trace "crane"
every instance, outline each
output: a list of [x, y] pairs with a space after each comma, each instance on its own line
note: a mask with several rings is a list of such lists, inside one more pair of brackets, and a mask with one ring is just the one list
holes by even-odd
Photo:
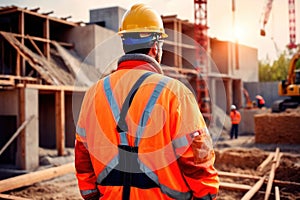
[[[296, 23], [295, 4], [295, 0], [288, 0], [288, 4], [289, 22], [289, 31], [290, 43], [286, 46], [290, 49], [292, 49], [297, 48], [296, 41]], [[272, 9], [273, 0], [268, 0], [266, 4], [265, 9], [263, 13], [263, 22], [262, 27], [260, 31], [260, 35], [263, 36], [267, 35], [266, 34], [265, 27], [269, 19], [270, 13]]]
[[[300, 53], [299, 49], [293, 56], [290, 61], [288, 69], [287, 79], [281, 81], [278, 85], [278, 96], [290, 97], [287, 99], [281, 100], [276, 100], [272, 105], [272, 112], [279, 112], [283, 111], [287, 108], [297, 108], [300, 103], [300, 71], [297, 67], [297, 63], [300, 62]], [[295, 4], [295, 0], [288, 0], [289, 25], [289, 32], [290, 42], [286, 47], [291, 50], [297, 48], [296, 41], [296, 23]], [[264, 28], [268, 21], [269, 17], [272, 7], [273, 0], [268, 0], [266, 5], [264, 14], [263, 27], [261, 30], [261, 35], [266, 36]]]
[[200, 78], [197, 77], [197, 82], [196, 86], [197, 94], [197, 98], [198, 104], [205, 120], [209, 124], [211, 120], [211, 103], [208, 91], [207, 81], [208, 75], [208, 62], [206, 53], [208, 49], [208, 36], [207, 32], [208, 28], [207, 23], [207, 0], [194, 0], [194, 39], [196, 43], [196, 70], [199, 72]]

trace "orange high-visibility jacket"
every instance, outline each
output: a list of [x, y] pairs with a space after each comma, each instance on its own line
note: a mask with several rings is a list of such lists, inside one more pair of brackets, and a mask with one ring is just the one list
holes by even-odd
[[[191, 91], [180, 82], [158, 73], [159, 69], [149, 56], [143, 56], [134, 60], [125, 59], [132, 56], [125, 55], [121, 63], [119, 60], [118, 70], [106, 77], [100, 80], [86, 92], [81, 109], [76, 130], [75, 160], [76, 174], [80, 191], [83, 198], [87, 199], [91, 197], [99, 195], [101, 199], [124, 199], [124, 193], [128, 193], [131, 199], [191, 199], [192, 197], [202, 199], [215, 199], [218, 192], [219, 182], [217, 172], [213, 165], [215, 157], [210, 136], [195, 99]], [[128, 129], [122, 132], [116, 130], [123, 104], [130, 90], [139, 78], [150, 71], [152, 71], [137, 90], [129, 108], [125, 119]], [[125, 172], [118, 171], [119, 165], [137, 165], [133, 172], [130, 167], [125, 167]], [[127, 153], [129, 160], [122, 160], [122, 156]], [[136, 172], [143, 175], [142, 179]]]
[[262, 98], [259, 99], [259, 104], [262, 105], [266, 104], [265, 103], [264, 99]]
[[230, 113], [231, 123], [234, 124], [239, 124], [241, 120], [241, 116], [239, 112], [240, 111], [234, 110], [236, 111], [231, 111]]

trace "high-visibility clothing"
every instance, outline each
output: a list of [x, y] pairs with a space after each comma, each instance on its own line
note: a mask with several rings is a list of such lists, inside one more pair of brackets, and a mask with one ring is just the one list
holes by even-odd
[[241, 120], [241, 116], [239, 111], [235, 110], [234, 110], [230, 112], [231, 123], [234, 124], [239, 124]]
[[[118, 70], [110, 75], [100, 80], [86, 92], [81, 109], [76, 130], [75, 161], [76, 173], [81, 194], [85, 199], [98, 194], [103, 199], [122, 199], [125, 193], [129, 194], [131, 199], [143, 199], [147, 198], [158, 199], [191, 199], [192, 197], [202, 199], [215, 199], [218, 192], [219, 182], [217, 171], [213, 166], [215, 157], [210, 136], [204, 121], [192, 92], [179, 81], [159, 74], [159, 65], [147, 55], [126, 55], [119, 60]], [[151, 70], [151, 75], [147, 77], [135, 93], [125, 119], [128, 129], [118, 132], [117, 126], [124, 101], [137, 80]], [[118, 171], [115, 179], [108, 178], [117, 171], [120, 165], [127, 165], [131, 167], [125, 167], [126, 171]], [[124, 154], [129, 155], [127, 160], [122, 160]], [[139, 172], [142, 177], [136, 176], [133, 172]], [[130, 171], [133, 165], [135, 165], [134, 171]]]
[[258, 95], [256, 95], [256, 98], [259, 106], [264, 106], [265, 102], [264, 98], [262, 96]]
[[258, 101], [260, 105], [264, 105], [265, 103], [264, 99], [258, 99]]

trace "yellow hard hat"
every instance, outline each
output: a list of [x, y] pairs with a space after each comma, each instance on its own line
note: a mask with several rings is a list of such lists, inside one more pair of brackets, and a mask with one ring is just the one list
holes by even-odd
[[119, 29], [119, 34], [122, 35], [126, 33], [159, 33], [161, 34], [161, 38], [167, 38], [168, 36], [165, 32], [162, 20], [159, 14], [154, 10], [148, 6], [144, 4], [136, 4], [132, 6], [130, 10], [126, 11], [126, 12], [123, 17], [121, 25]]

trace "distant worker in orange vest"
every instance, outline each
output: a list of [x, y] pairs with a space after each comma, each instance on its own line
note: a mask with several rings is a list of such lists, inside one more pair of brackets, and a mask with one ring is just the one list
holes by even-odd
[[230, 139], [234, 139], [233, 138], [237, 139], [238, 137], [238, 132], [239, 127], [238, 127], [241, 120], [241, 116], [239, 110], [238, 112], [235, 105], [231, 105], [231, 109], [230, 116], [232, 125], [230, 133]]
[[76, 174], [81, 195], [85, 199], [133, 200], [152, 199], [216, 199], [219, 187], [219, 180], [217, 171], [214, 167], [215, 154], [213, 148], [211, 137], [199, 109], [198, 104], [192, 92], [180, 81], [164, 76], [160, 64], [164, 39], [167, 38], [161, 17], [151, 8], [143, 4], [135, 4], [124, 14], [119, 33], [122, 39], [125, 55], [119, 59], [117, 70], [100, 80], [86, 92], [82, 105], [76, 129], [75, 162]]
[[260, 108], [264, 107], [265, 103], [265, 102], [264, 98], [260, 95], [256, 95], [257, 103], [258, 108]]

